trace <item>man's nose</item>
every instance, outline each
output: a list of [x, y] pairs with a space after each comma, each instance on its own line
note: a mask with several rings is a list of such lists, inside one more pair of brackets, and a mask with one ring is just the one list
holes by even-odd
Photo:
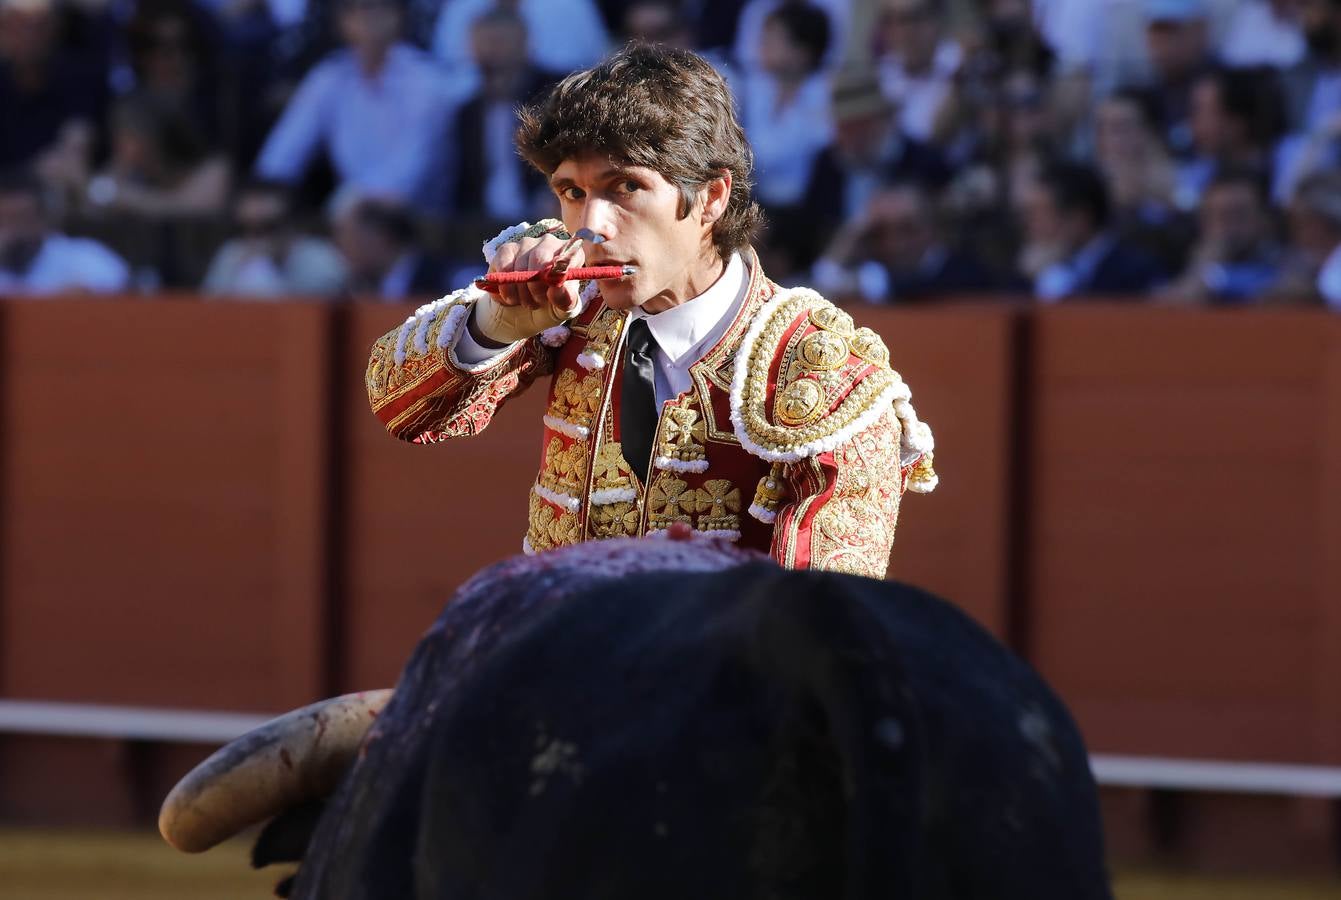
[[592, 198], [584, 205], [580, 219], [577, 223], [578, 228], [586, 228], [608, 241], [614, 236], [613, 229], [613, 219], [609, 202], [598, 198]]

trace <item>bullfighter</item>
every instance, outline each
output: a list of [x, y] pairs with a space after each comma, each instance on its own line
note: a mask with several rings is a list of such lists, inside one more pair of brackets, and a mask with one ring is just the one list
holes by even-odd
[[[811, 289], [784, 289], [767, 278], [749, 242], [763, 218], [749, 191], [752, 156], [724, 79], [691, 51], [632, 45], [591, 69], [565, 77], [545, 98], [522, 110], [516, 141], [521, 155], [547, 177], [563, 219], [516, 225], [483, 246], [490, 276], [422, 308], [374, 344], [366, 377], [372, 410], [395, 437], [426, 445], [483, 431], [503, 403], [542, 376], [550, 376], [541, 468], [530, 495], [529, 525], [522, 548], [531, 553], [592, 539], [663, 534], [675, 523], [769, 553], [784, 566], [885, 576], [902, 494], [934, 489], [931, 431], [918, 418], [882, 339]], [[601, 280], [563, 279], [567, 267], [605, 266]]]

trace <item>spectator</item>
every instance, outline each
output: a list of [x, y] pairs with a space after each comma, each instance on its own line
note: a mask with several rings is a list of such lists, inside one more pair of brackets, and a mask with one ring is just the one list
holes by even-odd
[[288, 187], [279, 183], [254, 180], [240, 190], [234, 204], [233, 219], [237, 235], [220, 248], [210, 265], [202, 286], [205, 293], [217, 296], [267, 298], [280, 298], [292, 296], [333, 297], [340, 293], [346, 280], [345, 266], [337, 250], [328, 241], [298, 232], [294, 226]]
[[1165, 141], [1177, 159], [1188, 158], [1194, 151], [1190, 119], [1192, 90], [1199, 77], [1214, 65], [1208, 34], [1209, 25], [1205, 0], [1145, 0], [1147, 44], [1155, 81], [1147, 90], [1158, 118]]
[[1242, 0], [1234, 11], [1221, 46], [1220, 56], [1227, 64], [1237, 67], [1267, 66], [1283, 68], [1295, 65], [1303, 59], [1307, 48], [1298, 14], [1298, 0]]
[[861, 216], [846, 225], [814, 268], [815, 288], [833, 297], [857, 297], [869, 303], [896, 303], [984, 293], [1002, 287], [980, 260], [968, 253], [954, 251], [944, 238], [933, 202], [924, 187], [913, 184], [897, 184], [882, 189], [871, 198]]
[[214, 41], [204, 14], [188, 0], [138, 0], [133, 17], [127, 25], [127, 37], [137, 91], [187, 123], [203, 141], [214, 147], [226, 146], [226, 130], [222, 105], [220, 68], [214, 56]]
[[1099, 173], [1086, 166], [1069, 163], [1054, 163], [1045, 167], [1034, 181], [1026, 187], [1018, 201], [1026, 242], [1020, 255], [1019, 270], [1033, 282], [1034, 295], [1043, 302], [1054, 302], [1067, 297], [1112, 295], [1128, 297], [1143, 294], [1161, 280], [1162, 273], [1154, 259], [1121, 240], [1111, 228], [1109, 197]]
[[1311, 174], [1299, 186], [1289, 210], [1290, 254], [1278, 293], [1287, 298], [1314, 301], [1319, 299], [1332, 309], [1341, 313], [1341, 173], [1333, 171]]
[[1155, 114], [1142, 93], [1125, 89], [1107, 98], [1099, 104], [1095, 114], [1094, 156], [1096, 164], [1105, 179], [1115, 214], [1126, 221], [1163, 225], [1174, 215], [1175, 169], [1157, 130]]
[[336, 243], [349, 270], [348, 293], [355, 297], [369, 297], [390, 301], [439, 296], [446, 288], [446, 271], [439, 261], [429, 256], [417, 245], [415, 224], [407, 208], [395, 201], [365, 197], [349, 199], [337, 206], [333, 216], [333, 229]]
[[338, 25], [348, 48], [334, 53], [306, 76], [263, 147], [256, 167], [260, 177], [292, 184], [300, 181], [318, 150], [326, 152], [342, 187], [416, 200], [426, 207], [442, 203], [441, 188], [432, 178], [443, 167], [440, 146], [449, 111], [441, 73], [426, 54], [399, 41], [402, 19], [402, 0], [338, 0]]
[[1175, 204], [1176, 170], [1158, 133], [1158, 126], [1147, 95], [1128, 89], [1108, 97], [1096, 108], [1094, 136], [1095, 163], [1104, 179], [1111, 203], [1113, 228], [1123, 239], [1140, 246], [1159, 259], [1165, 271], [1177, 271], [1182, 268], [1192, 237], [1193, 224], [1189, 215]]
[[898, 108], [900, 126], [905, 135], [922, 142], [931, 141], [937, 116], [951, 91], [955, 75], [963, 59], [963, 53], [958, 43], [944, 35], [943, 8], [932, 0], [885, 0], [881, 32], [885, 50], [878, 63], [882, 88]]
[[[596, 0], [611, 31], [620, 34], [623, 40], [635, 38], [696, 51], [718, 64], [724, 62], [734, 44], [742, 11], [750, 0]], [[649, 25], [670, 30], [673, 35], [660, 37], [643, 35]], [[670, 9], [670, 22], [662, 11], [649, 12], [649, 8]]]
[[1179, 167], [1175, 201], [1183, 209], [1195, 209], [1202, 190], [1220, 168], [1226, 166], [1270, 169], [1273, 147], [1281, 129], [1278, 121], [1280, 100], [1273, 72], [1268, 69], [1219, 69], [1204, 73], [1195, 80], [1191, 94], [1190, 123], [1193, 156]]
[[[793, 0], [748, 0], [741, 9], [738, 17], [732, 54], [737, 64], [750, 70], [766, 66], [765, 59], [769, 51], [765, 49], [767, 22], [779, 8], [789, 4]], [[813, 4], [825, 14], [827, 40], [817, 63], [825, 68], [837, 68], [842, 62], [846, 51], [848, 30], [852, 17], [851, 12], [852, 0], [816, 0]]]
[[213, 29], [219, 34], [216, 43], [217, 64], [225, 76], [219, 92], [223, 127], [222, 144], [238, 169], [251, 169], [268, 132], [306, 68], [300, 58], [313, 55], [314, 34], [322, 28], [316, 22], [326, 17], [315, 14], [308, 16], [308, 0], [194, 0], [209, 13]]
[[1341, 164], [1341, 17], [1341, 0], [1302, 0], [1301, 17], [1307, 51], [1300, 63], [1282, 73], [1287, 119], [1291, 133], [1281, 144], [1278, 153], [1278, 172], [1274, 194], [1279, 203], [1294, 195], [1294, 187], [1312, 172], [1323, 171]]
[[189, 122], [175, 109], [148, 95], [135, 94], [118, 101], [112, 113], [111, 155], [106, 166], [88, 182], [86, 193], [87, 207], [95, 213], [136, 217], [151, 221], [189, 216], [221, 216], [226, 205], [232, 175], [227, 160], [220, 154], [211, 152]]
[[479, 90], [480, 76], [471, 42], [471, 23], [494, 6], [517, 13], [525, 21], [527, 34], [541, 38], [528, 45], [527, 54], [532, 65], [555, 77], [594, 65], [609, 51], [609, 37], [600, 12], [593, 0], [445, 0], [437, 20], [432, 46], [434, 55], [448, 66], [448, 79], [454, 100], [461, 100]]
[[59, 24], [55, 0], [0, 0], [0, 114], [4, 118], [0, 133], [0, 168], [41, 164], [44, 154], [62, 152], [61, 144], [74, 130], [89, 133], [101, 123], [107, 101], [107, 77], [93, 61], [63, 50], [59, 43]]
[[1027, 3], [1022, 0], [983, 0], [984, 15], [976, 32], [969, 36], [963, 61], [956, 72], [952, 90], [941, 106], [934, 132], [934, 142], [943, 148], [954, 166], [968, 166], [1004, 156], [1009, 131], [1007, 109], [1026, 110], [1046, 98], [1054, 61], [1053, 54], [1032, 27]]
[[513, 139], [518, 123], [515, 109], [543, 89], [547, 77], [528, 63], [525, 51], [527, 40], [525, 24], [518, 14], [499, 7], [480, 16], [472, 24], [472, 44], [482, 80], [480, 91], [457, 110], [451, 138], [456, 142], [456, 168], [452, 203], [457, 217], [484, 218], [493, 223], [512, 223], [532, 217], [537, 193], [548, 193], [546, 180], [518, 156]]
[[723, 50], [696, 43], [695, 19], [690, 15], [691, 8], [697, 5], [699, 10], [698, 21], [712, 21], [730, 13], [725, 10], [727, 4], [708, 6], [706, 0], [630, 0], [622, 6], [621, 16], [616, 23], [616, 32], [624, 43], [632, 41], [663, 45], [696, 52], [716, 68], [736, 93], [740, 92], [736, 69], [728, 60]]
[[695, 50], [695, 36], [691, 21], [684, 15], [685, 11], [679, 0], [632, 0], [620, 4], [621, 10], [616, 20], [618, 32], [623, 42], [635, 41], [654, 44], [661, 44], [682, 49]]
[[93, 240], [69, 237], [53, 229], [43, 184], [36, 175], [27, 170], [16, 170], [0, 175], [0, 296], [41, 295], [84, 291], [113, 292], [127, 290], [130, 278], [129, 266], [110, 250]]
[[820, 67], [829, 39], [829, 19], [819, 7], [797, 0], [778, 6], [765, 20], [761, 45], [760, 68], [744, 72], [740, 94], [742, 124], [755, 152], [757, 197], [766, 208], [794, 206], [801, 202], [817, 154], [830, 141], [833, 132], [828, 81]]
[[[838, 76], [833, 89], [833, 112], [835, 119], [835, 140], [817, 156], [796, 223], [784, 223], [779, 215], [774, 224], [780, 228], [789, 224], [794, 229], [800, 263], [807, 265], [844, 222], [858, 217], [881, 186], [898, 180], [940, 188], [949, 178], [949, 169], [937, 150], [900, 132], [896, 109], [882, 92], [875, 76], [852, 73]], [[800, 246], [802, 238], [809, 244]]]
[[1199, 237], [1188, 264], [1180, 277], [1159, 292], [1163, 298], [1184, 302], [1228, 304], [1258, 300], [1275, 285], [1281, 271], [1282, 251], [1276, 237], [1265, 180], [1256, 170], [1227, 168], [1217, 173], [1204, 191], [1199, 212]]

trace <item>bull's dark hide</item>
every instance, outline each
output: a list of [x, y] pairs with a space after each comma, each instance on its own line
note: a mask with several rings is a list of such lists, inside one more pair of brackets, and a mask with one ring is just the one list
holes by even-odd
[[[326, 810], [298, 877], [294, 896], [310, 898], [438, 898], [452, 900], [618, 900], [905, 898], [1108, 899], [1096, 794], [1081, 738], [1064, 708], [1036, 675], [954, 607], [908, 586], [840, 575], [787, 571], [728, 551], [629, 541], [596, 552], [558, 553], [495, 567], [465, 586], [417, 648], [360, 759]], [[625, 569], [656, 568], [678, 553], [677, 570], [601, 575], [613, 553]]]

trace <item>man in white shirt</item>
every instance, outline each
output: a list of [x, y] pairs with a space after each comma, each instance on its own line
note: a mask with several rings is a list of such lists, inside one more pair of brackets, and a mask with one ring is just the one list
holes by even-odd
[[304, 79], [264, 144], [256, 165], [259, 177], [291, 184], [300, 180], [319, 150], [326, 152], [342, 187], [412, 201], [429, 208], [440, 201], [442, 186], [433, 180], [441, 168], [443, 140], [451, 107], [444, 75], [427, 54], [399, 41], [403, 17], [402, 0], [339, 0], [339, 27], [347, 46], [317, 65]]
[[523, 111], [517, 142], [522, 156], [544, 174], [559, 202], [562, 218], [509, 229], [485, 246], [492, 273], [527, 272], [547, 268], [579, 231], [601, 239], [571, 246], [569, 264], [632, 267], [621, 277], [587, 283], [536, 280], [498, 286], [496, 295], [472, 287], [425, 306], [373, 346], [366, 382], [373, 411], [394, 436], [417, 443], [433, 443], [481, 431], [504, 401], [540, 376], [552, 374], [543, 438], [543, 466], [531, 492], [525, 550], [535, 552], [590, 539], [663, 534], [674, 526], [769, 552], [783, 565], [884, 576], [902, 493], [934, 487], [929, 429], [918, 421], [883, 341], [811, 290], [783, 290], [766, 278], [748, 243], [761, 217], [747, 187], [752, 159], [726, 84], [708, 62], [691, 52], [661, 47], [629, 47], [593, 69], [567, 77], [545, 100]]
[[0, 175], [0, 296], [47, 295], [62, 293], [124, 291], [129, 287], [130, 273], [127, 264], [108, 248], [91, 239], [69, 237], [52, 230], [41, 183], [32, 173], [22, 172]]

